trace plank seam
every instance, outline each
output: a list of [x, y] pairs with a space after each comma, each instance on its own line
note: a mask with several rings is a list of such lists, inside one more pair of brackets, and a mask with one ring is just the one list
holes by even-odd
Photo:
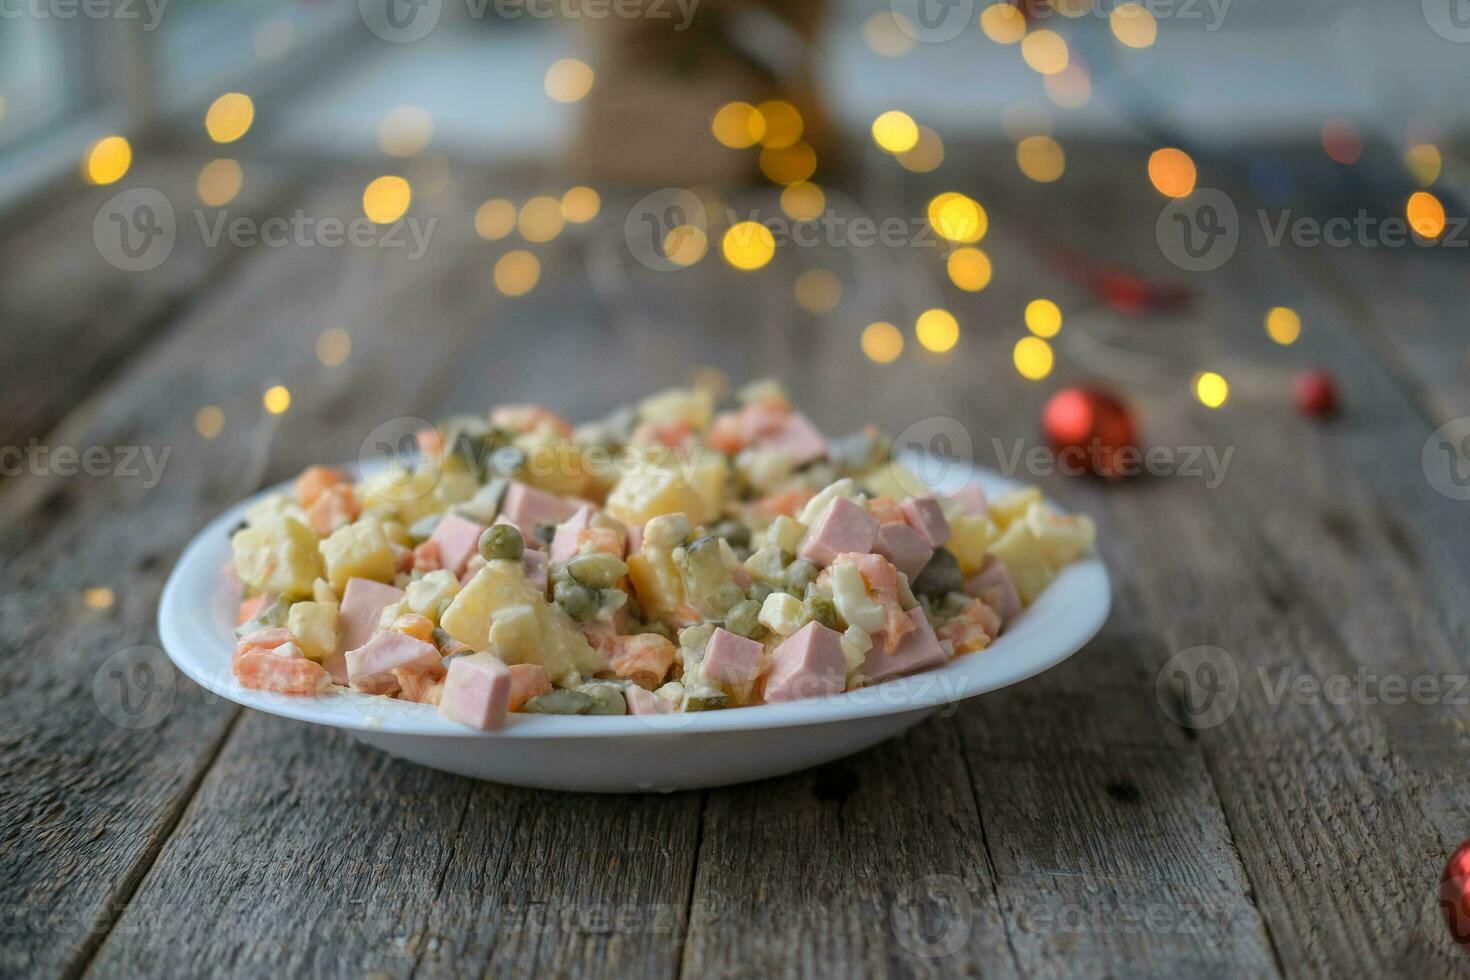
[[691, 868], [686, 895], [682, 949], [675, 966], [674, 976], [675, 980], [682, 980], [689, 951], [691, 947], [693, 903], [701, 858], [705, 823], [709, 798], [709, 790], [702, 790]]
[[963, 761], [974, 807], [981, 845], [989, 875], [991, 895], [1006, 939], [1006, 945], [1018, 975], [1025, 976], [1026, 972], [1022, 966], [1009, 920], [1005, 913], [999, 894], [998, 883], [999, 875], [988, 838], [978, 788], [968, 744], [955, 717], [947, 719], [950, 736], [957, 742], [960, 756]]

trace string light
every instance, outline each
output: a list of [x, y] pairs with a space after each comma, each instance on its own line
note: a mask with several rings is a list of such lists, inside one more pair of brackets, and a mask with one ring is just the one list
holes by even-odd
[[1016, 149], [1017, 164], [1022, 173], [1031, 180], [1041, 183], [1049, 183], [1058, 180], [1065, 173], [1065, 155], [1060, 145], [1052, 137], [1044, 135], [1033, 135], [1020, 141]]
[[937, 132], [927, 126], [919, 125], [918, 130], [918, 140], [912, 148], [896, 156], [903, 168], [916, 173], [928, 173], [936, 169], [943, 163], [945, 152], [943, 143]]
[[475, 228], [478, 235], [487, 240], [498, 240], [508, 236], [515, 226], [517, 215], [516, 207], [508, 200], [498, 198], [488, 200], [479, 206], [475, 215]]
[[862, 31], [865, 42], [872, 51], [884, 57], [899, 57], [908, 53], [914, 48], [916, 32], [911, 22], [901, 14], [884, 12], [873, 15], [865, 22]]
[[1411, 146], [1405, 153], [1404, 164], [1411, 176], [1423, 187], [1430, 187], [1439, 177], [1442, 170], [1442, 156], [1435, 144], [1421, 143]]
[[600, 210], [601, 199], [597, 191], [588, 186], [575, 186], [566, 191], [561, 200], [561, 212], [566, 221], [578, 224], [585, 223], [596, 217]]
[[1006, 0], [989, 5], [981, 14], [980, 23], [982, 30], [989, 39], [999, 44], [1013, 44], [1022, 40], [1026, 33], [1026, 17], [1016, 5]]
[[1022, 377], [1028, 380], [1038, 381], [1044, 379], [1051, 373], [1054, 363], [1054, 354], [1050, 344], [1046, 340], [1033, 336], [1020, 338], [1013, 349], [1013, 363]]
[[708, 247], [708, 237], [703, 229], [693, 225], [683, 224], [675, 227], [668, 232], [663, 239], [662, 246], [665, 257], [680, 267], [692, 266], [706, 255]]
[[409, 182], [401, 176], [388, 175], [377, 178], [368, 184], [363, 195], [363, 210], [369, 220], [377, 224], [389, 224], [401, 218], [406, 212], [411, 202], [412, 192]]
[[540, 262], [530, 251], [517, 249], [509, 251], [500, 257], [495, 264], [493, 274], [494, 282], [498, 290], [506, 296], [515, 297], [521, 296], [531, 291], [537, 285], [540, 275]]
[[1179, 148], [1165, 147], [1154, 151], [1150, 156], [1147, 169], [1150, 182], [1164, 197], [1181, 198], [1189, 196], [1196, 186], [1197, 174], [1196, 167], [1190, 155]]
[[1024, 320], [1029, 331], [1036, 336], [1042, 338], [1052, 338], [1060, 331], [1062, 324], [1062, 314], [1056, 303], [1048, 299], [1042, 298], [1030, 301], [1025, 309]]
[[1301, 330], [1300, 316], [1290, 307], [1273, 307], [1267, 313], [1265, 319], [1265, 329], [1272, 340], [1284, 346], [1294, 343], [1299, 337]]
[[988, 256], [976, 247], [963, 247], [955, 250], [947, 259], [946, 270], [951, 281], [956, 287], [969, 292], [977, 292], [983, 290], [990, 283], [992, 276], [992, 267]]
[[1195, 375], [1193, 387], [1196, 398], [1205, 406], [1213, 409], [1222, 407], [1229, 398], [1229, 385], [1225, 378], [1216, 372], [1206, 371]]
[[415, 106], [400, 106], [387, 113], [379, 127], [378, 138], [381, 149], [388, 155], [401, 158], [413, 157], [426, 149], [432, 138], [433, 122], [431, 115], [425, 109]]
[[1362, 140], [1357, 130], [1350, 122], [1336, 117], [1324, 123], [1321, 133], [1321, 140], [1324, 150], [1331, 159], [1340, 164], [1347, 165], [1355, 164], [1360, 158], [1362, 153]]
[[589, 93], [594, 83], [595, 76], [592, 68], [584, 62], [575, 58], [564, 58], [553, 63], [547, 71], [544, 80], [544, 88], [547, 95], [554, 100], [561, 103], [571, 103], [579, 101]]
[[206, 112], [205, 127], [210, 138], [216, 142], [223, 143], [235, 142], [244, 136], [252, 126], [255, 114], [254, 104], [250, 96], [237, 92], [228, 92], [215, 99]]
[[959, 326], [955, 317], [946, 310], [935, 308], [924, 311], [917, 319], [915, 327], [917, 337], [921, 345], [930, 351], [937, 353], [947, 352], [956, 345], [959, 335]]
[[110, 608], [115, 603], [115, 595], [112, 589], [105, 587], [94, 587], [83, 590], [83, 602], [89, 608], [95, 610], [104, 610]]
[[1057, 74], [1066, 68], [1069, 62], [1069, 52], [1065, 40], [1058, 34], [1050, 30], [1042, 29], [1027, 34], [1021, 41], [1022, 57], [1026, 64], [1034, 70], [1043, 75]]
[[1157, 24], [1152, 14], [1140, 4], [1135, 2], [1128, 2], [1116, 7], [1108, 18], [1112, 32], [1119, 42], [1129, 47], [1139, 49], [1146, 48], [1154, 44], [1157, 34]]
[[761, 171], [771, 181], [778, 184], [792, 184], [808, 180], [815, 172], [817, 161], [815, 152], [807, 143], [799, 141], [788, 146], [776, 148], [768, 146], [761, 151], [759, 161]]
[[897, 154], [911, 150], [919, 141], [919, 132], [917, 124], [908, 114], [897, 110], [890, 110], [881, 114], [874, 120], [871, 129], [874, 140], [885, 151]]
[[114, 135], [103, 138], [91, 146], [84, 160], [84, 176], [90, 183], [98, 185], [108, 185], [116, 182], [126, 175], [132, 163], [132, 149], [127, 139], [121, 136]]
[[825, 209], [825, 194], [818, 185], [803, 181], [784, 187], [780, 197], [780, 204], [784, 212], [794, 220], [810, 220], [819, 217]]
[[316, 355], [322, 364], [329, 367], [337, 366], [344, 362], [351, 352], [351, 338], [345, 329], [333, 327], [323, 331], [319, 336], [316, 343]]
[[1060, 72], [1043, 77], [1043, 86], [1048, 96], [1054, 104], [1066, 109], [1076, 109], [1084, 107], [1090, 100], [1091, 92], [1090, 78], [1086, 70], [1074, 62]]
[[225, 417], [222, 409], [215, 405], [208, 405], [199, 409], [196, 413], [194, 421], [195, 430], [204, 439], [211, 440], [217, 437], [223, 430], [225, 423]]
[[722, 241], [722, 252], [727, 262], [734, 267], [746, 271], [757, 270], [768, 264], [774, 255], [775, 245], [773, 233], [764, 225], [754, 221], [744, 221], [732, 225], [726, 232]]
[[951, 242], [966, 244], [977, 242], [983, 238], [988, 228], [988, 217], [983, 207], [976, 201], [959, 192], [943, 192], [929, 201], [926, 212], [928, 220], [935, 232]]
[[901, 355], [904, 344], [903, 334], [892, 324], [885, 322], [873, 322], [866, 327], [861, 336], [860, 343], [864, 354], [871, 360], [880, 364], [891, 363]]
[[725, 104], [718, 109], [711, 120], [711, 130], [717, 141], [731, 149], [743, 149], [754, 145], [762, 139], [766, 132], [767, 124], [761, 112], [749, 103], [736, 101]]
[[1446, 212], [1444, 206], [1436, 196], [1426, 191], [1418, 191], [1411, 195], [1406, 204], [1406, 216], [1416, 235], [1428, 239], [1436, 239], [1444, 232], [1446, 225]]
[[842, 295], [842, 286], [837, 276], [827, 269], [811, 269], [800, 274], [795, 283], [795, 296], [798, 303], [803, 309], [813, 313], [828, 313], [839, 305]]
[[534, 243], [543, 243], [554, 239], [563, 229], [565, 221], [562, 211], [561, 201], [556, 198], [542, 195], [531, 198], [521, 207], [517, 222], [519, 233], [526, 241]]
[[238, 162], [232, 159], [216, 159], [205, 165], [201, 170], [196, 182], [196, 191], [201, 202], [210, 207], [221, 207], [229, 203], [237, 196], [243, 185], [243, 171]]
[[776, 150], [793, 146], [802, 136], [804, 129], [804, 123], [801, 115], [794, 105], [784, 100], [772, 100], [761, 103], [756, 109], [764, 122], [764, 131], [758, 139], [765, 148]]
[[262, 398], [263, 405], [267, 412], [277, 415], [282, 414], [288, 410], [291, 403], [292, 396], [288, 388], [283, 385], [275, 385], [265, 391]]

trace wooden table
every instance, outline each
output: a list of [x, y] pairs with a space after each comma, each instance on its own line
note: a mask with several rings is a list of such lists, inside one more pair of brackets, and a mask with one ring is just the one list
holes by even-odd
[[[1461, 974], [1466, 966], [1441, 924], [1435, 889], [1447, 854], [1470, 833], [1464, 646], [1470, 621], [1470, 506], [1432, 487], [1420, 456], [1438, 425], [1470, 413], [1462, 249], [1268, 246], [1235, 167], [1204, 165], [1202, 183], [1225, 188], [1242, 207], [1241, 247], [1221, 269], [1190, 275], [1167, 263], [1154, 237], [1161, 201], [1144, 182], [1145, 147], [1071, 144], [1067, 177], [1047, 188], [1019, 177], [1008, 145], [953, 148], [945, 170], [882, 190], [874, 212], [918, 215], [933, 191], [960, 186], [986, 203], [995, 282], [975, 296], [949, 288], [935, 248], [785, 247], [766, 270], [742, 275], [710, 257], [686, 273], [654, 273], [628, 260], [621, 219], [634, 195], [609, 194], [601, 219], [538, 247], [544, 276], [528, 298], [500, 297], [489, 270], [511, 243], [478, 240], [469, 219], [481, 199], [561, 190], [534, 170], [492, 177], [464, 165], [420, 184], [413, 214], [441, 219], [422, 258], [392, 248], [207, 248], [190, 209], [199, 159], [146, 152], [126, 184], [160, 188], [180, 207], [178, 246], [159, 270], [127, 274], [102, 261], [91, 240], [94, 217], [114, 189], [62, 190], [6, 220], [0, 243], [0, 446], [168, 448], [163, 478], [21, 473], [0, 486], [0, 894], [0, 974], [9, 976], [402, 975], [1232, 975]], [[1114, 613], [1099, 638], [1066, 664], [1022, 685], [981, 697], [861, 756], [767, 783], [663, 796], [574, 796], [476, 783], [394, 761], [339, 734], [238, 709], [163, 671], [154, 696], [172, 698], [151, 727], [119, 726], [116, 651], [157, 645], [155, 603], [175, 556], [209, 516], [316, 459], [348, 459], [382, 419], [537, 399], [581, 417], [715, 365], [737, 380], [779, 376], [829, 431], [949, 416], [969, 428], [981, 463], [998, 463], [991, 437], [1037, 444], [1042, 400], [1067, 381], [1102, 378], [1134, 400], [1151, 446], [1232, 454], [1223, 480], [1179, 473], [1108, 484], [1027, 473], [1064, 505], [1094, 514], [1115, 585]], [[254, 161], [231, 216], [356, 216], [368, 171], [321, 161], [295, 167]], [[1172, 656], [1202, 645], [1222, 648], [1238, 668], [1238, 705], [1216, 725], [1175, 724], [1156, 680]], [[1060, 250], [1105, 256], [1190, 290], [1185, 307], [1134, 318], [1098, 306]], [[1027, 299], [1051, 296], [1067, 314], [1054, 376], [1023, 383], [1009, 364]], [[1314, 363], [1336, 373], [1346, 411], [1322, 424], [1291, 409], [1292, 373]], [[804, 314], [790, 299], [797, 272], [834, 267], [849, 283], [843, 305], [828, 315]], [[929, 303], [954, 309], [964, 333], [948, 357], [919, 351], [906, 325]], [[863, 359], [857, 335], [876, 318], [904, 324], [910, 349], [887, 367]], [[1306, 329], [1291, 348], [1271, 343], [1261, 319], [1277, 303], [1298, 309]], [[1191, 397], [1191, 375], [1209, 368], [1232, 381], [1230, 402], [1211, 412]], [[341, 366], [322, 366], [313, 345], [332, 326], [350, 331], [352, 352]], [[1435, 696], [1393, 704], [1389, 676], [1438, 684]], [[293, 392], [284, 417], [265, 417], [261, 392], [280, 382]], [[217, 439], [196, 434], [194, 413], [212, 403], [227, 420]]]

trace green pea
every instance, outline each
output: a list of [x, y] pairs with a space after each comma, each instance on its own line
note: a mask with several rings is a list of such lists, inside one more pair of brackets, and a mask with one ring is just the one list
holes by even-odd
[[679, 632], [678, 642], [680, 647], [695, 652], [701, 652], [705, 649], [713, 634], [714, 628], [711, 624], [703, 623], [686, 627]]
[[730, 632], [743, 637], [754, 639], [764, 628], [758, 621], [761, 603], [751, 599], [746, 599], [732, 607], [726, 614], [724, 628]]
[[604, 552], [590, 552], [571, 559], [566, 564], [567, 571], [576, 581], [591, 588], [602, 589], [612, 588], [628, 571], [628, 567], [622, 560]]
[[577, 690], [557, 689], [547, 693], [535, 696], [524, 702], [520, 709], [521, 712], [566, 715], [584, 714], [589, 713], [595, 703], [593, 698], [587, 694]]
[[747, 597], [752, 600], [758, 603], [763, 603], [766, 598], [775, 591], [770, 585], [760, 582], [752, 582], [751, 586], [746, 590]]
[[798, 595], [802, 594], [808, 584], [815, 580], [818, 574], [818, 569], [813, 563], [805, 559], [797, 559], [787, 566], [784, 575], [784, 582], [788, 591]]
[[609, 683], [593, 682], [578, 686], [576, 691], [590, 697], [592, 704], [585, 713], [591, 715], [621, 715], [626, 713], [627, 709], [625, 698], [620, 687]]
[[957, 559], [949, 550], [941, 548], [935, 550], [929, 561], [911, 584], [912, 591], [917, 595], [925, 595], [938, 599], [951, 592], [961, 591], [963, 584], [963, 574]]
[[586, 587], [571, 581], [557, 583], [553, 591], [554, 599], [574, 620], [583, 621], [592, 617], [597, 612], [599, 605], [599, 597], [597, 593]]
[[487, 561], [496, 560], [520, 560], [524, 552], [524, 541], [519, 530], [509, 524], [493, 524], [483, 532], [479, 541], [479, 552]]
[[826, 596], [818, 595], [812, 595], [803, 602], [803, 616], [808, 621], [814, 621], [828, 628], [836, 630], [841, 628], [837, 610], [832, 600]]

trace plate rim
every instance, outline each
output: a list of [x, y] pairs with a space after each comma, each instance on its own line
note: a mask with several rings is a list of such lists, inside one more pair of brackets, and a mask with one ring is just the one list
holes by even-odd
[[[223, 582], [218, 570], [230, 553], [228, 531], [255, 502], [290, 489], [290, 480], [242, 498], [205, 525], [186, 546], [168, 576], [159, 602], [157, 624], [164, 651], [177, 668], [201, 687], [236, 704], [294, 720], [353, 731], [435, 737], [501, 739], [641, 737], [652, 733], [697, 734], [804, 727], [941, 707], [1024, 681], [1069, 659], [1099, 632], [1111, 611], [1111, 581], [1105, 565], [1095, 553], [1064, 568], [1039, 598], [987, 649], [955, 658], [944, 666], [842, 694], [772, 705], [758, 705], [723, 711], [621, 716], [556, 716], [513, 713], [501, 730], [481, 731], [445, 719], [431, 706], [336, 688], [332, 694], [306, 697], [241, 688], [228, 667], [234, 632], [222, 636], [216, 612]], [[989, 494], [1025, 485], [997, 471], [965, 461], [955, 487], [978, 482]], [[220, 661], [210, 670], [209, 655]]]

